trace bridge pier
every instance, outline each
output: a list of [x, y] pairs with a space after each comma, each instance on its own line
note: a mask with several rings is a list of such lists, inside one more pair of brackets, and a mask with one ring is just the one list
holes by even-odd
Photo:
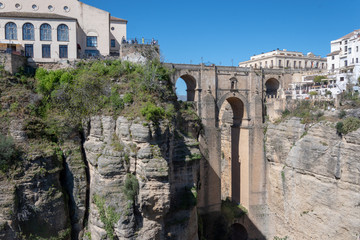
[[198, 209], [200, 214], [214, 213], [221, 214], [221, 202], [228, 197], [247, 208], [249, 213], [241, 222], [248, 232], [249, 238], [265, 239], [269, 231], [268, 224], [268, 210], [266, 200], [266, 161], [264, 155], [264, 140], [263, 123], [265, 111], [264, 102], [265, 93], [272, 94], [279, 91], [279, 87], [286, 87], [291, 81], [293, 73], [286, 75], [283, 70], [260, 70], [249, 68], [177, 64], [167, 64], [174, 72], [172, 81], [175, 85], [177, 79], [181, 77], [187, 83], [188, 93], [197, 104], [198, 115], [201, 117], [204, 128], [204, 133], [199, 139], [201, 150], [206, 159], [202, 162], [200, 171], [201, 185], [198, 196]]

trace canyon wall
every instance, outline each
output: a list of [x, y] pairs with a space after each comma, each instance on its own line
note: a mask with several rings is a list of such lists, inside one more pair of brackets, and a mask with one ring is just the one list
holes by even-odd
[[265, 144], [266, 148], [266, 158], [268, 162], [267, 176], [268, 202], [271, 214], [270, 223], [272, 234], [269, 238], [278, 237], [288, 237], [288, 239], [359, 239], [360, 230], [360, 129], [342, 137], [337, 134], [334, 123], [324, 121], [308, 125], [302, 124], [300, 118], [292, 118], [277, 124], [267, 124]]

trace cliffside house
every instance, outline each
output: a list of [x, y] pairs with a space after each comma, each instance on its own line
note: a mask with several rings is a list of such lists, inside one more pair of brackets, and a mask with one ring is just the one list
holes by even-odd
[[322, 58], [313, 54], [311, 52], [306, 55], [300, 52], [292, 51], [288, 51], [286, 49], [282, 50], [273, 50], [273, 51], [252, 56], [250, 60], [243, 62], [239, 62], [239, 67], [252, 67], [256, 69], [261, 68], [270, 68], [279, 69], [283, 68], [292, 69], [302, 70], [327, 69], [327, 63], [326, 58]]
[[110, 13], [88, 5], [76, 0], [68, 0], [64, 1], [56, 0], [52, 1], [44, 0], [0, 0], [0, 50], [16, 54], [25, 55], [30, 61], [41, 62], [55, 62], [61, 60], [72, 60], [92, 56], [102, 55], [106, 56], [111, 55], [119, 55], [122, 38], [126, 39], [127, 21], [123, 19], [111, 16]]
[[331, 41], [330, 45], [331, 47], [331, 53], [327, 55], [328, 71], [332, 78], [341, 79], [346, 82], [353, 84], [357, 84], [360, 76], [360, 50], [359, 52], [360, 44], [360, 28], [336, 40]]

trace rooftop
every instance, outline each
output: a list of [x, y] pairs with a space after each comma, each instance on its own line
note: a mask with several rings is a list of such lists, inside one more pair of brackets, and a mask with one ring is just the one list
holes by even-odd
[[23, 18], [42, 18], [53, 19], [72, 20], [76, 20], [76, 18], [73, 18], [61, 15], [50, 13], [40, 13], [22, 12], [1, 12], [0, 15], [0, 17]]
[[114, 21], [125, 22], [127, 23], [128, 21], [124, 19], [119, 18], [111, 16], [110, 17], [110, 21]]

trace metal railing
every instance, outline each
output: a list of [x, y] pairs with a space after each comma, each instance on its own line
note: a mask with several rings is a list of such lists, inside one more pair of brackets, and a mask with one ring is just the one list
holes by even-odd
[[121, 43], [124, 44], [135, 44], [152, 45], [158, 45], [158, 40], [151, 38], [153, 39], [138, 38], [134, 37], [136, 38], [132, 38], [122, 39]]

